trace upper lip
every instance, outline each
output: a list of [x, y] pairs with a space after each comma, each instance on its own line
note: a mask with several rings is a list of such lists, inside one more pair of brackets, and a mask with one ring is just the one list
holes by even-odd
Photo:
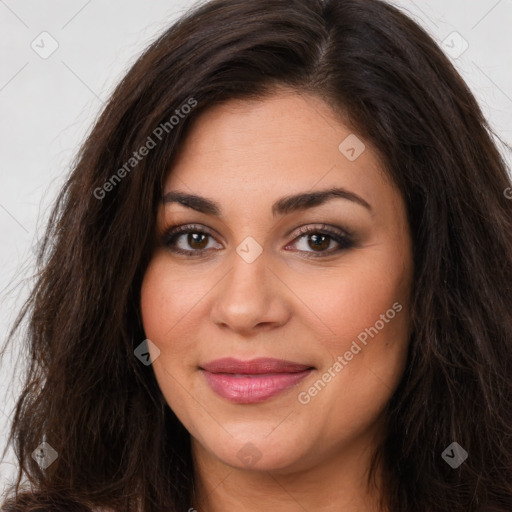
[[307, 370], [312, 368], [312, 366], [297, 363], [285, 360], [270, 358], [260, 358], [244, 361], [230, 357], [219, 359], [203, 364], [200, 368], [212, 373], [250, 374], [286, 373], [295, 373]]

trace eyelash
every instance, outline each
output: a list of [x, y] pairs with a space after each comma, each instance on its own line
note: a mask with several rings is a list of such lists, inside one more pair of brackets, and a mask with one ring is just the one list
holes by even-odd
[[[329, 256], [350, 248], [354, 246], [354, 242], [352, 236], [347, 232], [338, 232], [330, 228], [323, 223], [320, 228], [317, 227], [307, 226], [300, 228], [297, 235], [293, 240], [293, 242], [309, 234], [316, 234], [326, 236], [340, 245], [334, 250], [316, 252], [314, 251], [297, 251], [306, 253], [310, 255], [304, 258], [316, 258]], [[199, 256], [212, 249], [183, 250], [174, 246], [175, 242], [181, 235], [190, 233], [207, 235], [214, 238], [212, 234], [195, 224], [189, 224], [175, 227], [171, 227], [166, 231], [162, 237], [162, 244], [168, 248], [173, 252], [191, 257]]]

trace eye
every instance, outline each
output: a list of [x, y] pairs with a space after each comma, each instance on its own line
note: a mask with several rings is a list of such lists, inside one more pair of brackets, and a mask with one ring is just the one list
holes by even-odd
[[[308, 253], [307, 257], [317, 257], [328, 256], [350, 248], [354, 246], [354, 242], [352, 236], [347, 232], [338, 228], [334, 229], [324, 224], [319, 227], [311, 226], [306, 226], [300, 229], [294, 241], [298, 240], [299, 242], [305, 239], [299, 248], [300, 252]], [[337, 246], [332, 249], [332, 242]], [[308, 248], [313, 250], [308, 250]]]
[[[162, 243], [173, 252], [190, 256], [203, 254], [205, 251], [209, 250], [208, 245], [208, 237], [214, 238], [213, 236], [198, 225], [185, 225], [171, 228], [163, 235]], [[187, 250], [186, 246], [192, 248]]]
[[[307, 239], [299, 248], [298, 252], [309, 253], [307, 257], [317, 257], [328, 256], [346, 249], [353, 247], [354, 243], [351, 235], [347, 232], [338, 228], [334, 229], [324, 224], [319, 227], [311, 226], [306, 226], [300, 229], [292, 244], [287, 245], [286, 248], [297, 244], [296, 241], [301, 241]], [[217, 248], [209, 246], [209, 238], [214, 239], [213, 235], [200, 226], [196, 225], [182, 225], [184, 226], [172, 227], [166, 231], [162, 238], [162, 244], [175, 253], [190, 256], [199, 256], [212, 249], [217, 250], [223, 248], [219, 243]], [[332, 249], [332, 242], [336, 246]]]

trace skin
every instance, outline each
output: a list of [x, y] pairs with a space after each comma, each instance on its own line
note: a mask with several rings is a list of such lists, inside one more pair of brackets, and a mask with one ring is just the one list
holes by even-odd
[[[212, 234], [197, 242], [183, 234], [173, 245], [193, 252], [205, 247], [207, 252], [193, 257], [177, 254], [162, 242], [157, 245], [143, 281], [140, 300], [146, 336], [161, 350], [152, 367], [165, 399], [191, 435], [196, 474], [196, 500], [190, 506], [208, 512], [231, 510], [340, 511], [347, 512], [377, 510], [376, 501], [382, 493], [380, 471], [375, 488], [365, 484], [372, 451], [386, 432], [382, 414], [404, 371], [409, 337], [409, 305], [413, 270], [411, 241], [403, 199], [385, 173], [374, 149], [360, 137], [367, 148], [352, 162], [337, 147], [352, 132], [320, 98], [287, 90], [278, 90], [261, 101], [233, 100], [211, 108], [196, 120], [165, 183], [164, 194], [170, 191], [192, 193], [214, 200], [221, 209], [221, 217], [199, 212], [178, 203], [160, 204], [157, 221], [158, 241], [170, 226], [193, 223]], [[314, 366], [313, 372], [296, 386], [259, 404], [234, 404], [212, 392], [198, 368], [202, 363], [229, 356], [245, 360], [269, 356]], [[279, 216], [272, 215], [272, 204], [283, 196], [326, 189], [340, 186], [362, 197], [371, 207], [371, 211], [355, 201], [335, 197], [320, 205]], [[308, 391], [349, 348], [360, 333], [372, 326], [397, 302], [403, 307], [362, 348], [306, 405], [298, 400], [299, 393]], [[321, 227], [322, 223], [354, 233], [354, 245], [334, 253], [339, 244], [331, 237], [318, 249], [309, 236], [296, 233], [301, 226]], [[249, 264], [235, 250], [249, 235], [262, 247], [262, 253]], [[252, 463], [237, 454], [256, 453]]]

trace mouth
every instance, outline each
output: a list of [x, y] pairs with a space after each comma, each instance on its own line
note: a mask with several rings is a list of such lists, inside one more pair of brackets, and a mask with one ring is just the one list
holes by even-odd
[[248, 361], [243, 361], [232, 358], [223, 358], [202, 365], [199, 369], [204, 376], [211, 389], [221, 397], [234, 403], [243, 404], [259, 403], [277, 395], [297, 384], [305, 378], [313, 371], [314, 367], [280, 359], [261, 358]]

